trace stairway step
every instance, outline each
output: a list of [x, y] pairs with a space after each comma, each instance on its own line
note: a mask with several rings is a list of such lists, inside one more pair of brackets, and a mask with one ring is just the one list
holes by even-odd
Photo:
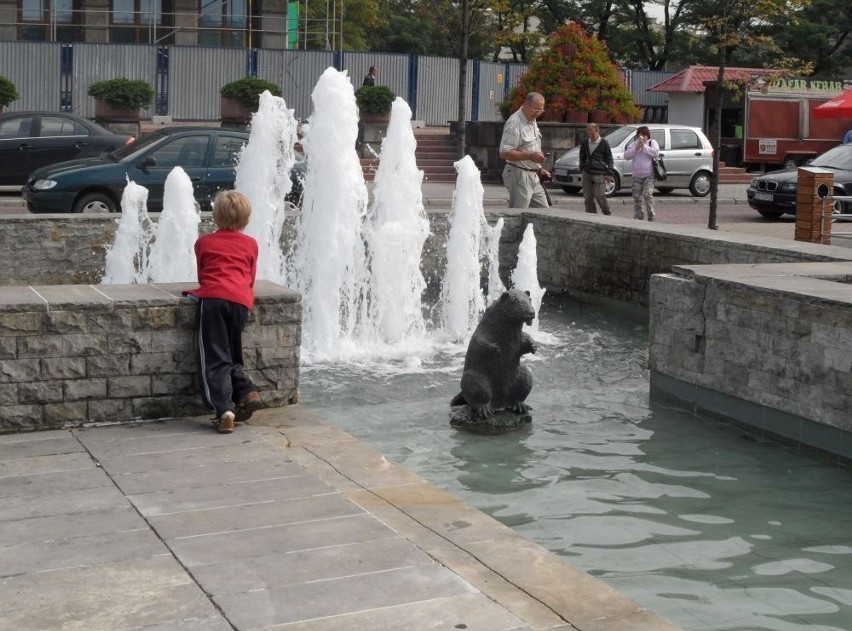
[[414, 155], [418, 158], [427, 159], [435, 159], [449, 161], [456, 161], [456, 156], [455, 152], [439, 151], [416, 151]]
[[456, 174], [436, 174], [434, 175], [429, 175], [424, 178], [424, 181], [429, 182], [456, 182]]
[[725, 174], [719, 173], [719, 182], [726, 184], [746, 184], [750, 183], [754, 176], [754, 175], [746, 173], [742, 174]]

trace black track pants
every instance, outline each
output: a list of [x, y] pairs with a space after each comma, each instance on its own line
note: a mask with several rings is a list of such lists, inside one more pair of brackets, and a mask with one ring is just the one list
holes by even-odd
[[201, 298], [198, 302], [198, 367], [201, 395], [205, 403], [212, 407], [217, 418], [226, 411], [235, 409], [235, 402], [240, 400], [256, 388], [244, 372], [243, 363], [241, 334], [245, 327], [249, 312], [246, 307], [223, 299]]

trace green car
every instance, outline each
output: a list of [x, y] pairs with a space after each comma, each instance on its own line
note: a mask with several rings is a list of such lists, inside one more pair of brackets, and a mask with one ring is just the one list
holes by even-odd
[[29, 210], [35, 213], [69, 213], [116, 212], [120, 210], [121, 197], [128, 179], [148, 189], [148, 210], [155, 213], [162, 210], [164, 186], [168, 175], [174, 167], [181, 166], [192, 181], [196, 200], [203, 210], [211, 210], [213, 198], [218, 191], [234, 188], [236, 159], [240, 150], [248, 141], [248, 133], [231, 129], [192, 127], [170, 127], [160, 129], [110, 153], [98, 157], [62, 162], [38, 169], [30, 175], [22, 191]]

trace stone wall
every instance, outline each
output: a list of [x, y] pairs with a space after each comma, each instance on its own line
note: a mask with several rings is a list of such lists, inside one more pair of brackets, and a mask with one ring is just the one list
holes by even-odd
[[651, 278], [655, 274], [670, 272], [675, 265], [702, 264], [706, 265], [838, 261], [852, 261], [852, 250], [848, 249], [723, 232], [690, 226], [662, 225], [611, 216], [594, 215], [551, 209], [545, 211], [525, 211], [522, 223], [533, 222], [537, 241], [539, 281], [541, 285], [554, 290], [569, 290], [604, 296], [635, 304], [647, 305]]
[[[500, 218], [504, 219], [500, 250], [501, 274], [505, 281], [516, 263], [518, 246], [527, 223], [533, 222], [537, 241], [539, 280], [548, 290], [585, 292], [647, 306], [650, 277], [654, 274], [670, 272], [675, 264], [761, 263], [852, 260], [852, 250], [848, 249], [708, 230], [704, 228], [645, 223], [626, 218], [591, 215], [553, 208], [544, 210], [485, 209], [491, 226]], [[103, 215], [6, 215], [0, 225], [0, 251], [8, 253], [0, 270], [0, 285], [73, 284], [98, 284], [103, 275], [105, 251], [114, 238], [117, 218]], [[439, 284], [445, 265], [445, 247], [448, 229], [447, 210], [429, 209], [430, 235], [425, 244], [422, 267], [431, 291]], [[209, 213], [203, 213], [200, 232], [205, 233], [213, 229]], [[283, 249], [292, 231], [289, 221], [283, 232]]]
[[[55, 285], [0, 287], [0, 432], [57, 428], [82, 425], [89, 422], [113, 422], [204, 414], [210, 411], [203, 406], [195, 387], [195, 305], [180, 292], [196, 285], [184, 283], [152, 285], [111, 285], [105, 286]], [[297, 399], [301, 334], [301, 304], [299, 294], [263, 280], [256, 284], [257, 301], [243, 337], [245, 366], [268, 404], [279, 407]]]
[[666, 394], [688, 404], [699, 412], [721, 416], [788, 440], [852, 460], [852, 296], [852, 262], [777, 265], [676, 266], [672, 274], [655, 275], [651, 281], [649, 363], [652, 374], [652, 394]]

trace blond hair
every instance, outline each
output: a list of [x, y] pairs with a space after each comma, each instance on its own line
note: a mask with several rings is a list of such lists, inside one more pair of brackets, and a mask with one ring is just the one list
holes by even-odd
[[215, 223], [220, 229], [237, 230], [243, 230], [248, 224], [251, 213], [251, 204], [248, 198], [243, 194], [233, 190], [221, 191], [216, 195], [214, 200], [212, 216]]

